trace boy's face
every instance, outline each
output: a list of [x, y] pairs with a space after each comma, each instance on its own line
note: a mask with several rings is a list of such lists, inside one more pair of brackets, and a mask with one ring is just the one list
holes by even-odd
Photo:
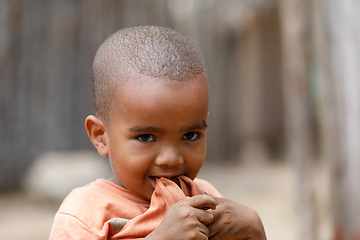
[[173, 178], [180, 175], [186, 175], [192, 179], [196, 177], [205, 159], [206, 147], [206, 136], [208, 109], [208, 84], [205, 76], [200, 76], [196, 79], [183, 82], [158, 79], [140, 75], [139, 80], [134, 82], [128, 81], [118, 89], [115, 95], [115, 105], [105, 132], [107, 151], [113, 171], [122, 186], [137, 195], [145, 199], [150, 199], [155, 186], [155, 178], [160, 177]]

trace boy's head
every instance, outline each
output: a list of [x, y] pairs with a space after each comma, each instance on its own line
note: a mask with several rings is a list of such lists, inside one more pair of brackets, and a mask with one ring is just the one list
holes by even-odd
[[112, 109], [114, 89], [119, 85], [129, 80], [134, 81], [137, 75], [142, 75], [178, 81], [182, 81], [192, 79], [201, 74], [207, 74], [206, 69], [205, 62], [201, 53], [194, 43], [183, 34], [169, 28], [157, 26], [135, 26], [122, 29], [110, 36], [100, 47], [95, 57], [93, 65], [94, 103], [95, 111], [98, 117], [105, 121], [108, 120]]
[[160, 177], [173, 178], [180, 175], [186, 175], [194, 180], [204, 161], [206, 150], [206, 135], [209, 94], [208, 83], [205, 65], [202, 55], [193, 42], [182, 34], [168, 28], [151, 26], [138, 26], [120, 30], [108, 38], [99, 49], [94, 61], [93, 70], [93, 75], [95, 99], [95, 110], [98, 117], [90, 116], [86, 119], [86, 127], [89, 137], [100, 154], [104, 156], [109, 155], [110, 162], [118, 183], [131, 192], [145, 199], [150, 199], [155, 186], [155, 178]]

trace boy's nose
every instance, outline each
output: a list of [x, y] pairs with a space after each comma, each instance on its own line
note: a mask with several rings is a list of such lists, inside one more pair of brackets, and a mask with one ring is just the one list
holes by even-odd
[[176, 148], [172, 147], [165, 147], [165, 149], [164, 147], [158, 156], [157, 156], [155, 160], [155, 164], [159, 166], [177, 166], [183, 164], [184, 160], [182, 155]]

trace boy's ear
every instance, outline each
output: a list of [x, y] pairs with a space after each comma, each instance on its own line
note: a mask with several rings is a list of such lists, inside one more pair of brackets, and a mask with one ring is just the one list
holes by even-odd
[[90, 115], [86, 118], [85, 123], [85, 127], [87, 131], [88, 136], [100, 155], [106, 157], [104, 156], [108, 156], [108, 149], [107, 140], [106, 127], [104, 123], [98, 118], [92, 115]]

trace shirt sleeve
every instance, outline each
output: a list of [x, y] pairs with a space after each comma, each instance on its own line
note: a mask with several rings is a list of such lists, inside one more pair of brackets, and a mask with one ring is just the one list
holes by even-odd
[[202, 179], [195, 178], [194, 181], [199, 188], [210, 195], [214, 196], [215, 197], [223, 197], [219, 191], [211, 184], [207, 181]]
[[97, 234], [93, 231], [84, 223], [80, 220], [74, 216], [66, 213], [58, 212], [55, 216], [54, 222], [51, 231], [49, 240], [70, 240], [68, 239], [75, 240], [100, 240], [104, 239]]

